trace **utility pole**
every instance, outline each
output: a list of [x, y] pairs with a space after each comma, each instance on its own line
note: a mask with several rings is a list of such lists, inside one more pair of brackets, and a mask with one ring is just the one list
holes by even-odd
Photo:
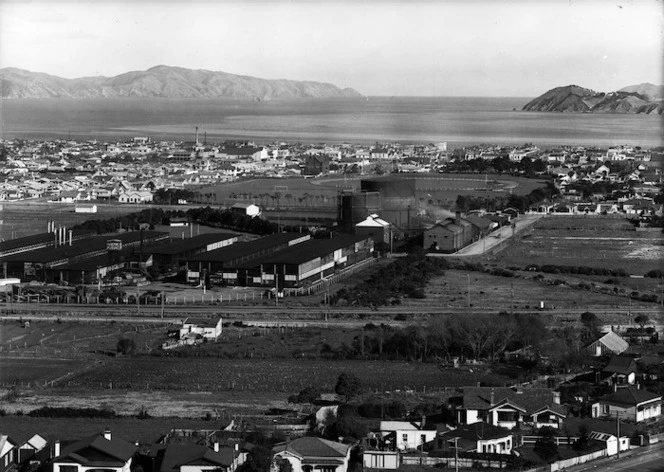
[[275, 306], [278, 306], [278, 299], [279, 295], [278, 288], [278, 281], [277, 274], [276, 263], [274, 266], [274, 270], [275, 288]]
[[617, 459], [620, 459], [620, 448], [621, 444], [620, 439], [620, 412], [616, 411], [617, 427]]

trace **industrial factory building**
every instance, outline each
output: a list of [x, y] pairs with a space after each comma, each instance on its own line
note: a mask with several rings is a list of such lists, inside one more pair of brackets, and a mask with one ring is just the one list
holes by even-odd
[[342, 235], [329, 239], [312, 239], [291, 247], [273, 253], [260, 258], [227, 265], [223, 272], [223, 282], [228, 285], [251, 286], [260, 286], [284, 288], [299, 288], [307, 286], [373, 256], [373, 241], [370, 236], [362, 235]]

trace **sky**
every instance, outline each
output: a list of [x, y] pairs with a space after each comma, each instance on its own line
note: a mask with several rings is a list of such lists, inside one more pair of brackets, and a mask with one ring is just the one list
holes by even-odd
[[663, 84], [664, 0], [574, 0], [364, 1], [293, 0], [255, 1], [166, 0], [158, 1], [54, 0], [50, 1], [0, 0], [0, 67], [15, 67], [69, 78], [100, 75], [110, 76], [160, 65], [213, 70], [270, 79], [314, 80], [352, 88], [369, 96], [537, 96], [554, 87], [573, 84], [605, 92], [643, 82]]

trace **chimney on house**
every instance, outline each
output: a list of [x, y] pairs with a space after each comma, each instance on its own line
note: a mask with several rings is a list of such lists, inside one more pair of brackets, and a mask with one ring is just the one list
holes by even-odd
[[560, 392], [556, 391], [553, 392], [553, 403], [556, 404], [561, 404], [561, 396]]
[[104, 439], [111, 441], [112, 437], [111, 433], [110, 428], [106, 428], [103, 434]]
[[458, 225], [460, 225], [461, 221], [461, 211], [459, 211], [457, 210], [455, 214], [455, 223]]
[[490, 406], [493, 406], [495, 403], [495, 393], [493, 388], [492, 387], [490, 394]]
[[214, 441], [213, 445], [214, 451], [215, 452], [219, 452], [220, 446], [218, 441]]
[[72, 246], [73, 234], [73, 230], [70, 229], [68, 232], [69, 238], [69, 246]]
[[59, 440], [56, 440], [54, 443], [53, 457], [59, 457], [61, 453], [61, 445]]
[[426, 416], [422, 414], [421, 421], [419, 429], [422, 430], [423, 430], [426, 425]]
[[240, 444], [236, 443], [234, 445], [234, 451], [237, 451], [235, 452], [239, 451], [239, 445]]

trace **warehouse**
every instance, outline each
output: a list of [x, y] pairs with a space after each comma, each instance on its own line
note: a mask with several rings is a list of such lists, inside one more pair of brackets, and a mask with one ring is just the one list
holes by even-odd
[[302, 243], [294, 247], [284, 249], [251, 261], [244, 261], [234, 264], [228, 264], [223, 273], [223, 281], [229, 285], [258, 286], [275, 287], [275, 277], [278, 288], [302, 288], [373, 256], [373, 241], [370, 235], [341, 235], [330, 239], [313, 239]]
[[176, 239], [169, 242], [146, 248], [145, 251], [151, 253], [153, 260], [153, 265], [158, 271], [163, 272], [171, 270], [178, 270], [180, 265], [184, 265], [189, 258], [199, 254], [204, 253], [226, 247], [238, 241], [238, 235], [229, 233], [207, 233], [200, 235], [194, 236], [190, 238]]
[[93, 257], [111, 253], [109, 257], [125, 248], [135, 247], [141, 244], [149, 244], [168, 239], [168, 233], [149, 231], [137, 231], [101, 236], [96, 236], [83, 239], [74, 243], [73, 238], [70, 238], [68, 244], [63, 244], [56, 247], [44, 248], [16, 254], [2, 258], [3, 265], [6, 265], [6, 272], [11, 276], [20, 278], [24, 280], [42, 280], [45, 276], [44, 270], [51, 268], [88, 259]]
[[297, 245], [310, 239], [310, 234], [290, 233], [277, 233], [272, 235], [260, 238], [249, 242], [237, 243], [231, 246], [211, 251], [191, 257], [187, 260], [188, 272], [188, 281], [196, 279], [203, 278], [209, 273], [212, 283], [222, 283], [221, 275], [226, 267], [255, 259], [292, 246]]

